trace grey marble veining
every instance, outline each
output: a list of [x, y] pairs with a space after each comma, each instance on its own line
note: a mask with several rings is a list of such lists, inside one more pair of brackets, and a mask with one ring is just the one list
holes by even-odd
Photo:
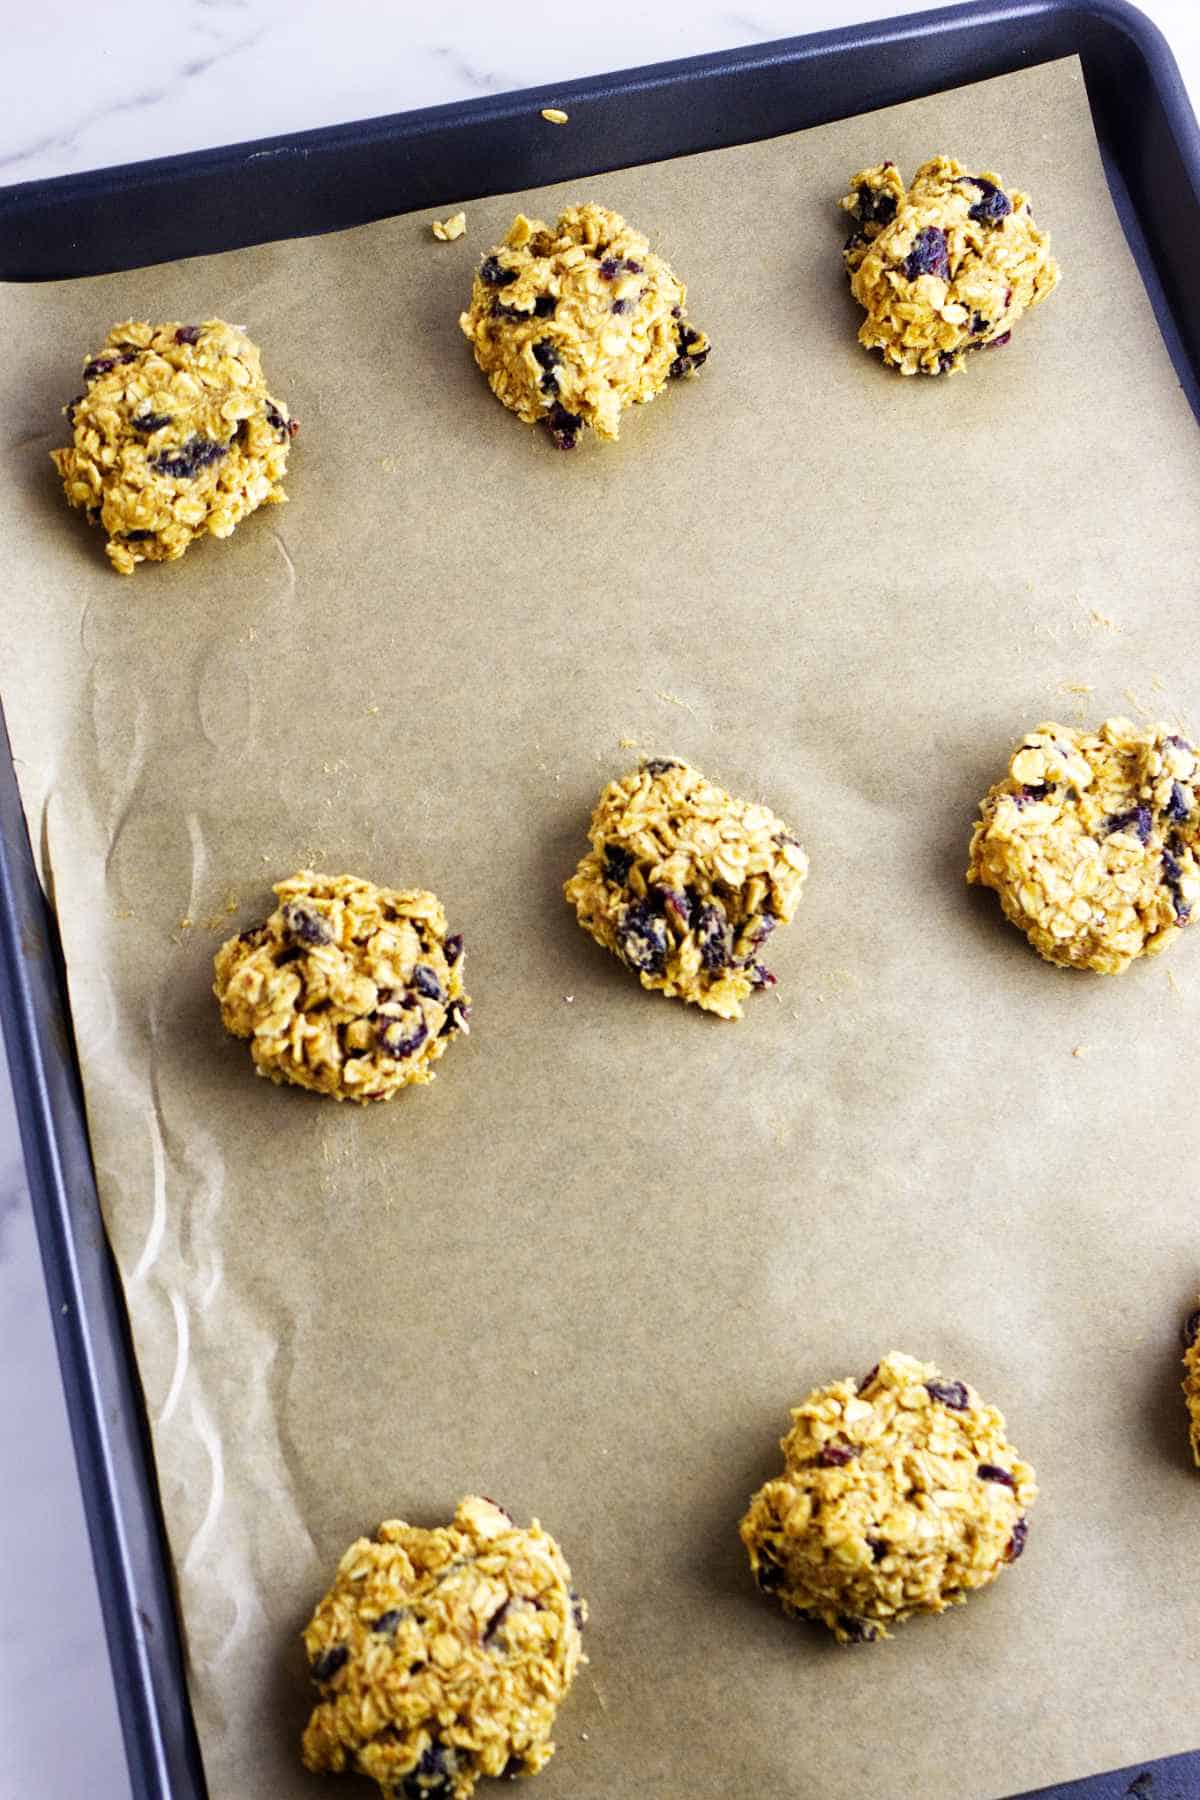
[[[432, 8], [406, 0], [384, 7], [365, 0], [187, 0], [165, 11], [142, 0], [114, 0], [99, 14], [71, 0], [63, 4], [5, 9], [5, 105], [0, 111], [0, 185], [278, 134], [598, 73], [912, 11], [890, 0], [750, 0], [733, 6], [705, 0], [686, 8], [615, 0], [595, 9], [509, 0], [504, 7], [457, 0]], [[1193, 0], [1143, 0], [1143, 8], [1167, 31], [1185, 72], [1200, 88], [1200, 9]]]

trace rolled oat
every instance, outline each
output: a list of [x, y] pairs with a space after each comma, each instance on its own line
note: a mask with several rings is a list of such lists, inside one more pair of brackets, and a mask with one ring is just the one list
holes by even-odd
[[745, 996], [775, 983], [762, 959], [762, 947], [776, 925], [791, 922], [809, 869], [807, 855], [782, 822], [764, 806], [735, 799], [682, 760], [654, 758], [602, 791], [588, 828], [591, 848], [565, 886], [565, 898], [575, 909], [580, 925], [638, 975], [644, 987], [682, 998], [727, 1019], [740, 1018]]
[[1184, 1354], [1185, 1376], [1182, 1384], [1189, 1415], [1189, 1438], [1194, 1461], [1200, 1467], [1200, 1305], [1189, 1316], [1184, 1327]]
[[427, 1531], [398, 1520], [382, 1523], [374, 1539], [360, 1539], [344, 1554], [335, 1579], [303, 1633], [311, 1677], [320, 1695], [302, 1738], [302, 1761], [313, 1772], [359, 1771], [379, 1783], [386, 1800], [468, 1800], [479, 1778], [536, 1774], [555, 1752], [550, 1733], [582, 1658], [581, 1630], [587, 1615], [559, 1546], [535, 1521], [525, 1530], [490, 1500], [470, 1496], [461, 1502], [450, 1525]]
[[63, 410], [74, 432], [71, 446], [51, 452], [68, 500], [107, 533], [106, 552], [116, 571], [129, 575], [141, 561], [178, 559], [201, 536], [227, 537], [257, 507], [287, 500], [281, 484], [296, 423], [267, 390], [258, 348], [237, 328], [215, 318], [196, 325], [127, 321], [112, 328], [102, 348], [84, 364], [85, 390]]
[[447, 935], [445, 915], [437, 897], [421, 889], [391, 890], [348, 875], [330, 877], [304, 870], [274, 886], [280, 903], [263, 924], [226, 941], [216, 954], [214, 987], [224, 1025], [233, 1035], [248, 1038], [257, 1072], [278, 1083], [292, 1083], [339, 1100], [388, 1101], [403, 1087], [433, 1080], [432, 1066], [456, 1035], [469, 1031], [470, 1001], [462, 986], [464, 955], [461, 935]]
[[1190, 921], [1200, 894], [1198, 779], [1197, 754], [1188, 741], [1164, 724], [1143, 728], [1122, 717], [1107, 720], [1095, 734], [1048, 722], [1027, 733], [1010, 759], [1008, 775], [985, 794], [971, 842], [967, 880], [995, 889], [1007, 917], [1020, 928], [1043, 957], [1057, 964], [1119, 974], [1138, 956], [1160, 954]]
[[860, 1381], [848, 1379], [814, 1391], [791, 1413], [792, 1429], [781, 1441], [785, 1470], [755, 1494], [739, 1528], [759, 1589], [779, 1600], [786, 1612], [824, 1624], [842, 1644], [888, 1637], [889, 1627], [920, 1613], [940, 1613], [990, 1582], [1022, 1553], [1028, 1533], [1027, 1513], [1037, 1494], [1034, 1472], [1007, 1442], [1003, 1417], [964, 1382], [944, 1379], [933, 1365], [893, 1352]]
[[856, 221], [842, 254], [853, 294], [868, 314], [859, 329], [859, 342], [905, 374], [959, 373], [970, 350], [1004, 347], [1021, 316], [1051, 293], [1061, 277], [1046, 235], [1034, 225], [1026, 194], [1008, 190], [995, 172], [974, 175], [952, 158], [937, 155], [919, 167], [907, 192], [893, 162], [862, 170], [851, 178], [851, 192], [839, 203]]
[[526, 423], [544, 423], [561, 449], [574, 448], [581, 428], [588, 426], [601, 438], [616, 439], [623, 408], [652, 400], [669, 379], [693, 375], [709, 356], [710, 344], [685, 318], [686, 290], [667, 263], [650, 250], [648, 240], [616, 213], [588, 203], [566, 209], [553, 228], [519, 214], [504, 240], [486, 253], [474, 280], [471, 303], [459, 322], [495, 395]]

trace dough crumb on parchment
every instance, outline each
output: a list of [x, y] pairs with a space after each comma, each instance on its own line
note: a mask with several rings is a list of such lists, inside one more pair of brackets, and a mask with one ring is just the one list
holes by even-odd
[[259, 351], [241, 329], [214, 318], [198, 324], [127, 322], [114, 326], [101, 349], [84, 362], [85, 390], [63, 409], [74, 435], [71, 446], [50, 452], [69, 502], [107, 533], [106, 553], [117, 573], [131, 574], [140, 562], [178, 559], [201, 536], [229, 537], [239, 522], [263, 504], [281, 504], [290, 440], [298, 428], [285, 405], [268, 394]]
[[472, 1496], [462, 1499], [450, 1524], [428, 1531], [397, 1520], [382, 1523], [374, 1539], [360, 1538], [343, 1556], [334, 1581], [303, 1633], [310, 1674], [319, 1696], [301, 1740], [304, 1765], [314, 1773], [356, 1771], [377, 1781], [386, 1800], [468, 1800], [480, 1777], [513, 1778], [537, 1773], [555, 1753], [550, 1733], [583, 1656], [581, 1632], [588, 1616], [560, 1547], [536, 1520], [525, 1530], [491, 1500]]
[[504, 240], [486, 252], [475, 276], [469, 308], [460, 317], [460, 325], [494, 394], [526, 424], [543, 423], [560, 449], [573, 449], [584, 426], [603, 439], [617, 439], [622, 410], [654, 399], [669, 379], [694, 375], [709, 355], [709, 340], [686, 319], [686, 289], [666, 262], [652, 251], [646, 238], [616, 213], [591, 203], [567, 208], [553, 227], [519, 213]]
[[434, 238], [440, 241], [455, 241], [465, 234], [467, 223], [466, 212], [461, 210], [443, 221], [436, 220], [432, 221], [431, 228]]
[[755, 1493], [739, 1528], [759, 1590], [779, 1600], [787, 1613], [824, 1624], [843, 1645], [886, 1638], [890, 1627], [920, 1613], [940, 1613], [990, 1582], [1023, 1552], [1028, 1532], [1027, 1513], [1037, 1494], [1034, 1472], [1006, 1439], [1004, 1417], [963, 1381], [944, 1379], [933, 1365], [893, 1351], [860, 1380], [847, 1379], [813, 1391], [791, 1412], [792, 1428], [782, 1441], [784, 1472]]
[[340, 1100], [387, 1101], [406, 1086], [432, 1081], [432, 1066], [456, 1035], [469, 1032], [470, 1000], [463, 987], [464, 948], [461, 934], [448, 934], [444, 910], [435, 895], [421, 889], [384, 889], [351, 875], [327, 876], [304, 870], [275, 885], [279, 905], [262, 924], [226, 941], [216, 954], [214, 987], [224, 1025], [235, 1036], [248, 1038], [256, 1072], [278, 1083], [290, 1083]]
[[1161, 953], [1190, 921], [1200, 893], [1198, 781], [1197, 755], [1190, 743], [1164, 723], [1142, 727], [1122, 717], [1109, 719], [1094, 733], [1050, 722], [1029, 731], [1010, 758], [1008, 775], [983, 796], [970, 847], [967, 881], [995, 889], [1007, 918], [1021, 929], [1044, 958], [1059, 965], [1119, 974], [1137, 957]]
[[960, 373], [969, 351], [1002, 348], [1025, 312], [1049, 296], [1061, 277], [1047, 235], [1034, 226], [1027, 195], [1006, 188], [996, 173], [972, 174], [953, 158], [941, 155], [922, 163], [907, 191], [894, 163], [889, 161], [856, 173], [840, 205], [856, 222], [842, 253], [853, 295], [867, 313], [858, 333], [860, 343], [906, 374]]
[[775, 978], [761, 960], [762, 946], [776, 925], [791, 922], [808, 872], [808, 856], [786, 826], [766, 807], [734, 798], [679, 759], [655, 758], [603, 789], [588, 826], [591, 847], [563, 889], [583, 928], [639, 976], [642, 985], [691, 1002], [726, 1019], [741, 1018], [743, 1000], [752, 992], [774, 985]]

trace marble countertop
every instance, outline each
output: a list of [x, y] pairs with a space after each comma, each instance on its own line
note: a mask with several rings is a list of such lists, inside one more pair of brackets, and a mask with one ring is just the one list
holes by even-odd
[[[502, 8], [477, 0], [447, 0], [435, 9], [402, 0], [386, 9], [366, 0], [187, 0], [167, 11], [144, 0], [113, 0], [100, 16], [76, 0], [45, 0], [38, 6], [10, 10], [5, 22], [6, 105], [0, 117], [0, 186], [594, 74], [899, 14], [914, 7], [872, 0], [696, 0], [687, 9], [611, 0], [593, 12], [511, 0]], [[130, 1796], [103, 1633], [6, 1070], [0, 1049], [0, 1305], [6, 1353], [0, 1372], [0, 1522], [0, 1793], [61, 1800], [84, 1793], [119, 1800]], [[1200, 109], [1200, 9], [1195, 0], [1141, 0], [1172, 46], [1194, 101]]]
[[[373, 0], [183, 0], [168, 12], [143, 0], [112, 0], [101, 18], [75, 0], [44, 0], [41, 5], [12, 10], [5, 21], [6, 103], [0, 121], [0, 185], [20, 182], [559, 81], [915, 11], [921, 7], [871, 0], [700, 0], [685, 8], [614, 0], [592, 10], [510, 0], [502, 8], [477, 0], [447, 0], [435, 9], [400, 0], [383, 9]], [[1142, 0], [1142, 9], [1165, 31], [1193, 93], [1200, 93], [1200, 9], [1193, 0]]]

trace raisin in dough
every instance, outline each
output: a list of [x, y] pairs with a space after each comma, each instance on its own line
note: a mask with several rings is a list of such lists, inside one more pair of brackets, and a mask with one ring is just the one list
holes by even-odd
[[467, 1800], [479, 1778], [536, 1774], [554, 1753], [550, 1732], [582, 1658], [581, 1628], [587, 1615], [559, 1546], [535, 1521], [524, 1530], [490, 1500], [470, 1496], [461, 1502], [450, 1525], [427, 1531], [395, 1520], [350, 1547], [303, 1635], [310, 1673], [320, 1695], [302, 1738], [303, 1762], [313, 1772], [359, 1771], [377, 1781], [387, 1800]]
[[1010, 760], [1008, 775], [984, 796], [971, 844], [967, 880], [994, 888], [1005, 912], [1046, 959], [1057, 964], [1119, 974], [1135, 957], [1160, 953], [1189, 921], [1200, 890], [1195, 848], [1200, 825], [1196, 791], [1197, 756], [1189, 742], [1162, 725], [1142, 729], [1125, 718], [1113, 718], [1093, 734], [1047, 722], [1026, 735]]
[[1194, 1462], [1200, 1467], [1200, 1305], [1189, 1316], [1184, 1327], [1184, 1355], [1185, 1377], [1182, 1385], [1187, 1404], [1189, 1417], [1189, 1436]]
[[949, 156], [937, 156], [920, 166], [907, 191], [891, 162], [857, 173], [841, 206], [853, 216], [857, 227], [845, 246], [844, 259], [854, 296], [867, 312], [858, 340], [905, 374], [959, 372], [969, 351], [1004, 346], [1022, 315], [1049, 295], [1059, 281], [1059, 269], [1050, 254], [1050, 237], [1034, 226], [1026, 194], [1005, 191], [1001, 177], [991, 172], [974, 175]]
[[842, 1644], [888, 1637], [888, 1627], [919, 1613], [940, 1613], [991, 1581], [1023, 1551], [1028, 1529], [1025, 1514], [1037, 1495], [1034, 1472], [1007, 1442], [1003, 1417], [961, 1381], [944, 1379], [933, 1365], [892, 1352], [861, 1383], [848, 1379], [814, 1391], [791, 1413], [792, 1429], [781, 1442], [785, 1470], [755, 1495], [739, 1528], [759, 1589], [779, 1599], [786, 1612], [824, 1623]]
[[445, 914], [436, 896], [419, 889], [383, 889], [350, 875], [331, 877], [303, 871], [275, 885], [279, 906], [262, 925], [228, 940], [216, 954], [214, 989], [227, 1030], [248, 1039], [257, 1072], [276, 1082], [290, 1082], [340, 1100], [390, 1100], [401, 1088], [433, 1080], [432, 1066], [458, 1032], [468, 1032], [469, 997], [464, 993], [462, 936], [447, 936]]
[[112, 328], [103, 347], [84, 366], [85, 391], [64, 409], [73, 430], [72, 446], [51, 452], [68, 500], [107, 533], [106, 552], [117, 572], [129, 575], [140, 561], [177, 560], [199, 536], [228, 537], [241, 520], [265, 503], [281, 503], [290, 438], [297, 428], [286, 407], [268, 394], [257, 347], [239, 329], [216, 319], [195, 326], [128, 321]]
[[589, 203], [564, 210], [553, 228], [519, 214], [503, 242], [487, 252], [473, 282], [471, 303], [459, 322], [495, 395], [526, 423], [545, 422], [560, 448], [573, 449], [580, 429], [588, 425], [601, 438], [616, 439], [623, 408], [652, 400], [670, 378], [690, 376], [709, 356], [709, 340], [686, 322], [686, 290], [667, 263], [650, 250], [648, 240], [618, 214]]
[[639, 975], [642, 985], [691, 1002], [726, 1019], [740, 1019], [745, 996], [775, 982], [760, 958], [762, 944], [777, 924], [789, 923], [799, 902], [808, 867], [807, 854], [768, 808], [733, 798], [681, 760], [655, 759], [607, 787], [599, 798], [589, 827], [590, 849], [563, 890], [584, 929]]

